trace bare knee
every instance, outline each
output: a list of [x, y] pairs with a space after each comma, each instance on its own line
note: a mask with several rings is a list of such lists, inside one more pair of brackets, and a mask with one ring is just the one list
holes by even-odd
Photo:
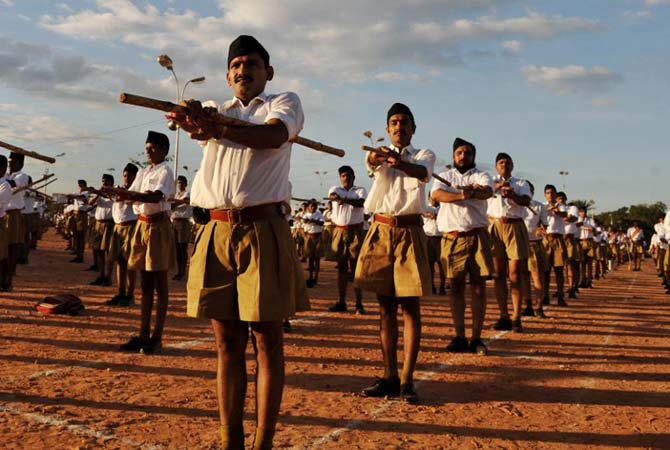
[[251, 327], [256, 348], [256, 352], [264, 354], [271, 354], [281, 352], [283, 348], [283, 331], [281, 322], [257, 322], [251, 324]]

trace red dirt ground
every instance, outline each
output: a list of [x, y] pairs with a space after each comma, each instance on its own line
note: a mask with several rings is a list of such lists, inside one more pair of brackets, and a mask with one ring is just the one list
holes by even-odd
[[[294, 332], [286, 336], [287, 382], [275, 448], [376, 449], [498, 448], [503, 449], [647, 448], [670, 449], [670, 296], [665, 295], [648, 260], [640, 273], [617, 269], [564, 308], [550, 307], [547, 320], [526, 319], [524, 334], [485, 332], [491, 355], [449, 355], [443, 350], [453, 331], [446, 297], [432, 296], [423, 300], [424, 331], [417, 375], [420, 402], [417, 406], [355, 395], [382, 373], [377, 331], [377, 309], [371, 294], [365, 297], [367, 316], [327, 313], [326, 309], [336, 296], [333, 263], [325, 263], [320, 286], [311, 290], [313, 311], [302, 314], [294, 323]], [[208, 322], [186, 318], [184, 282], [171, 282], [171, 301], [163, 353], [152, 356], [118, 353], [118, 345], [137, 332], [140, 309], [105, 306], [114, 289], [88, 286], [94, 274], [82, 271], [88, 264], [68, 264], [63, 241], [50, 231], [30, 257], [30, 265], [20, 266], [13, 293], [0, 295], [0, 449], [216, 449], [219, 442], [215, 392], [215, 353]], [[67, 291], [80, 296], [88, 308], [82, 317], [44, 316], [32, 311], [31, 306], [45, 295]], [[248, 444], [253, 430], [253, 380], [251, 376], [245, 424]], [[497, 309], [490, 290], [487, 326], [497, 318]], [[254, 370], [249, 346], [249, 370]]]

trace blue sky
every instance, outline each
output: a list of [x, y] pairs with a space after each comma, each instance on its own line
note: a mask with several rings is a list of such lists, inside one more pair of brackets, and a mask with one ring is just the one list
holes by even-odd
[[[636, 203], [667, 201], [668, 141], [666, 134], [670, 100], [670, 0], [583, 0], [579, 1], [449, 0], [416, 0], [385, 2], [342, 0], [338, 2], [237, 0], [171, 1], [89, 0], [65, 1], [0, 0], [0, 140], [47, 154], [67, 153], [50, 169], [59, 175], [53, 191], [72, 192], [77, 177], [98, 184], [101, 174], [111, 167], [117, 176], [127, 161], [141, 153], [147, 129], [166, 130], [161, 113], [118, 104], [115, 98], [123, 91], [173, 100], [176, 93], [172, 76], [155, 62], [157, 54], [170, 54], [181, 82], [204, 74], [206, 83], [188, 86], [187, 97], [223, 101], [231, 95], [225, 81], [227, 45], [241, 33], [256, 35], [268, 48], [277, 74], [267, 91], [293, 90], [301, 96], [307, 119], [302, 135], [348, 150], [343, 160], [294, 146], [291, 173], [295, 196], [323, 196], [318, 191], [337, 183], [337, 166], [347, 163], [357, 168], [357, 183], [370, 187], [359, 146], [368, 142], [362, 134], [366, 129], [382, 137], [387, 108], [397, 100], [411, 106], [418, 124], [414, 145], [434, 149], [442, 166], [450, 162], [452, 140], [459, 135], [477, 144], [479, 166], [491, 170], [496, 153], [503, 150], [514, 156], [517, 173], [540, 187], [547, 183], [565, 184], [569, 198], [595, 199], [598, 212]], [[189, 179], [199, 164], [199, 148], [182, 134], [180, 141], [180, 166], [187, 165]], [[44, 172], [46, 164], [30, 161], [27, 168], [34, 178]], [[569, 171], [564, 181], [557, 172]]]

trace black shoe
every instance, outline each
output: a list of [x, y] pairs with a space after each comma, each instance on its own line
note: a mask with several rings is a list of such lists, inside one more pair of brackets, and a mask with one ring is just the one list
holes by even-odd
[[358, 315], [365, 315], [366, 312], [362, 304], [359, 304], [355, 306], [355, 314]]
[[17, 260], [17, 264], [24, 265], [25, 265], [29, 263], [27, 258], [20, 258]]
[[568, 294], [568, 297], [572, 299], [576, 299], [577, 297], [575, 290], [571, 289]]
[[547, 318], [547, 317], [544, 312], [542, 308], [540, 308], [534, 312], [535, 316], [535, 317], [542, 318], [542, 319]]
[[104, 277], [100, 277], [100, 276], [88, 284], [93, 285], [102, 285], [102, 284], [104, 281]]
[[563, 307], [567, 307], [568, 305], [563, 298], [559, 298], [557, 304], [559, 306]]
[[306, 287], [308, 288], [312, 288], [314, 287], [316, 283], [315, 280], [309, 279], [307, 279], [306, 282]]
[[587, 282], [587, 286], [585, 287], [589, 288], [593, 288], [592, 280], [590, 278]]
[[552, 295], [552, 297], [557, 298], [559, 296], [559, 292], [554, 292]]
[[134, 297], [130, 295], [126, 295], [121, 298], [118, 303], [118, 306], [125, 307], [127, 307], [133, 304], [134, 304]]
[[550, 303], [549, 297], [547, 296], [543, 296], [542, 301], [542, 305], [549, 305]]
[[445, 287], [441, 287], [439, 290], [439, 295], [446, 295], [446, 289]]
[[473, 339], [470, 341], [469, 348], [469, 352], [484, 356], [488, 354], [488, 350], [484, 343], [479, 339]]
[[530, 317], [534, 316], [534, 312], [532, 306], [528, 305], [530, 306], [526, 306], [526, 308], [522, 311], [521, 315], [525, 317]]
[[283, 329], [285, 333], [290, 333], [294, 330], [292, 330], [292, 326], [289, 320], [288, 319], [283, 322]]
[[509, 317], [506, 318], [500, 317], [492, 327], [492, 329], [500, 331], [503, 331], [512, 330], [512, 322]]
[[183, 279], [184, 275], [182, 274], [177, 274], [173, 276], [172, 280], [175, 281], [179, 281]]
[[100, 286], [104, 286], [106, 287], [111, 286], [111, 282], [110, 278], [106, 277], [103, 277], [101, 283], [100, 281]]
[[99, 269], [97, 265], [93, 265], [89, 266], [86, 270], [87, 271], [98, 271]]
[[125, 297], [120, 295], [116, 295], [111, 299], [106, 301], [105, 303], [106, 305], [115, 306], [119, 305], [120, 301]]
[[456, 336], [458, 337], [453, 338], [451, 342], [446, 347], [447, 352], [454, 353], [461, 353], [469, 351], [468, 342], [465, 338]]
[[133, 352], [139, 352], [146, 345], [149, 340], [143, 338], [137, 337], [132, 337], [127, 343], [120, 345], [120, 350], [124, 351]]
[[432, 294], [435, 295], [437, 294], [437, 288], [434, 286], [432, 286]]
[[76, 257], [71, 260], [68, 262], [75, 263], [83, 263], [83, 258]]
[[400, 381], [398, 378], [390, 380], [382, 378], [378, 378], [373, 385], [369, 387], [362, 390], [360, 395], [367, 397], [375, 397], [398, 396], [400, 392]]
[[160, 340], [155, 338], [150, 338], [149, 340], [145, 342], [140, 351], [141, 353], [146, 354], [150, 354], [159, 353], [162, 347], [162, 344]]
[[418, 396], [415, 390], [412, 382], [401, 384], [400, 391], [400, 396], [403, 401], [407, 403], [415, 404], [418, 400]]
[[331, 312], [347, 312], [347, 308], [345, 303], [340, 302], [336, 302], [336, 303], [332, 305], [327, 309]]
[[519, 333], [523, 332], [521, 317], [518, 317], [512, 321], [512, 331]]

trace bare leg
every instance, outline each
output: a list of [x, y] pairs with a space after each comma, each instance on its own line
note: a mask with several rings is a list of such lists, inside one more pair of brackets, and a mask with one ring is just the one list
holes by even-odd
[[153, 305], [154, 277], [152, 272], [142, 271], [141, 270], [142, 286], [141, 315], [140, 338], [144, 339], [148, 339], [150, 335], [151, 317]]
[[390, 297], [377, 295], [380, 308], [380, 337], [384, 363], [384, 378], [389, 380], [398, 378], [397, 359], [398, 326], [397, 315], [398, 300], [394, 297]]
[[480, 339], [486, 312], [486, 294], [485, 279], [481, 277], [471, 277], [472, 301], [471, 307], [472, 313], [472, 339]]
[[401, 384], [409, 383], [413, 382], [413, 376], [420, 348], [421, 330], [420, 298], [404, 298], [401, 302], [403, 312], [404, 322], [403, 338], [404, 356], [403, 369], [401, 379]]
[[465, 339], [465, 276], [461, 276], [457, 278], [450, 278], [451, 292], [450, 298], [451, 300], [451, 312], [455, 330], [457, 337]]
[[168, 307], [168, 300], [169, 296], [168, 287], [167, 271], [155, 271], [153, 273], [157, 300], [156, 317], [154, 331], [152, 337], [156, 341], [160, 342], [162, 338]]
[[513, 317], [516, 318], [520, 317], [521, 309], [521, 292], [524, 280], [526, 260], [509, 260], [510, 291], [513, 307]]
[[[507, 258], [506, 255], [503, 257], [497, 257], [493, 259], [495, 272], [496, 273], [494, 282], [495, 290], [495, 294], [499, 309], [501, 318], [509, 319], [509, 314], [507, 300], [508, 302], [507, 270]], [[510, 265], [510, 280], [512, 275], [512, 270]]]

